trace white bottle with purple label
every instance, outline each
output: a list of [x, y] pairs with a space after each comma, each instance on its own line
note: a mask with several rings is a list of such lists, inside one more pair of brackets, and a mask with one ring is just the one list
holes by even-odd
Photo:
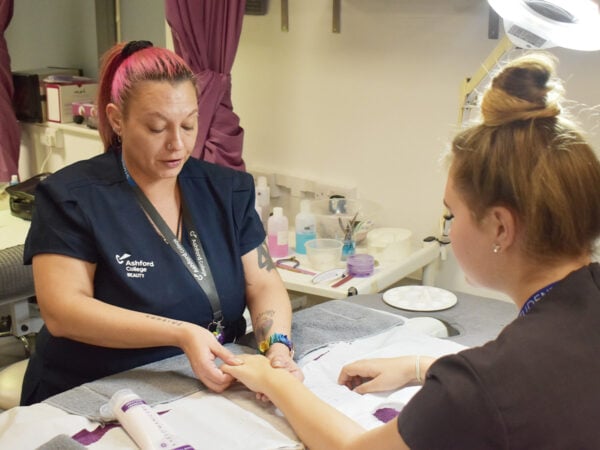
[[152, 408], [142, 399], [130, 389], [121, 389], [113, 394], [109, 402], [100, 408], [100, 413], [104, 420], [112, 420], [116, 418], [139, 448], [143, 450], [195, 450], [192, 446], [186, 443], [178, 436], [174, 432]]
[[281, 207], [273, 207], [273, 215], [268, 220], [267, 232], [268, 236], [268, 240], [267, 240], [269, 251], [272, 257], [280, 258], [288, 255], [289, 251], [288, 243], [289, 233], [289, 223], [287, 217], [283, 215], [283, 211]]

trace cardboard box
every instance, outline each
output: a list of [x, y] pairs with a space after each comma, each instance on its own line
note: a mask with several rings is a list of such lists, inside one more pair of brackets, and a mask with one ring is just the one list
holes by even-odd
[[83, 80], [79, 82], [67, 83], [46, 83], [47, 113], [47, 118], [48, 122], [67, 123], [74, 122], [72, 107], [72, 103], [77, 102], [93, 102], [96, 96], [98, 83]]
[[44, 68], [16, 71], [12, 73], [14, 88], [13, 105], [17, 119], [24, 122], [42, 122], [46, 121], [46, 101], [45, 88], [42, 80], [49, 75], [72, 75], [76, 76], [82, 74], [82, 70], [77, 68], [49, 67]]

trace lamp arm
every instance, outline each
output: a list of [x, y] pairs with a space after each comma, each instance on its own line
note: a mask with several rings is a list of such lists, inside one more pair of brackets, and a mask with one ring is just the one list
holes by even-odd
[[459, 125], [464, 124], [465, 114], [466, 110], [476, 105], [477, 101], [477, 94], [476, 90], [484, 80], [488, 79], [497, 65], [501, 62], [503, 58], [507, 53], [515, 48], [514, 44], [510, 40], [506, 35], [503, 35], [497, 45], [481, 65], [477, 71], [473, 76], [464, 79], [461, 87], [459, 109]]

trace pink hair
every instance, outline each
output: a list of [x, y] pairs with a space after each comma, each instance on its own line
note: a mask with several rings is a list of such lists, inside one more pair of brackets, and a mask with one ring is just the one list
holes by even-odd
[[106, 152], [118, 144], [118, 137], [110, 125], [106, 112], [106, 108], [109, 103], [113, 103], [119, 107], [125, 116], [127, 115], [128, 102], [139, 81], [164, 81], [175, 83], [190, 81], [196, 86], [195, 77], [192, 71], [182, 58], [171, 51], [160, 47], [149, 47], [136, 51], [123, 59], [122, 51], [127, 43], [118, 43], [106, 52], [102, 59], [98, 96], [97, 100], [99, 133]]

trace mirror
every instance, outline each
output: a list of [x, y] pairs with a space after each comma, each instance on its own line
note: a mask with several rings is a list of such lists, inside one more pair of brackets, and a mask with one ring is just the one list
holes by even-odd
[[164, 0], [54, 0], [50, 2], [41, 2], [37, 0], [19, 0], [14, 2], [14, 14], [5, 34], [10, 54], [12, 71], [35, 69], [48, 66], [71, 67], [82, 68], [85, 76], [97, 78], [99, 58], [116, 40], [117, 32], [120, 28], [121, 40], [145, 39], [150, 40], [157, 46], [166, 46]]

